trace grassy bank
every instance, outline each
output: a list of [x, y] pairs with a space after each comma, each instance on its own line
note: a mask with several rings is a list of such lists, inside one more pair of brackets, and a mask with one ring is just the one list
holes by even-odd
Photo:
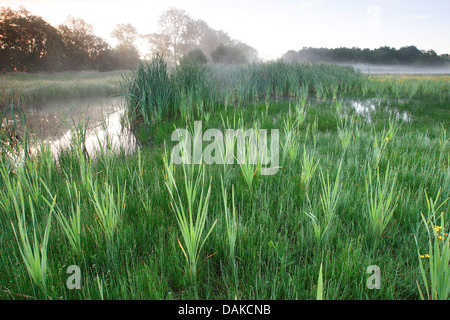
[[41, 104], [47, 101], [62, 99], [82, 98], [87, 97], [111, 96], [120, 93], [119, 84], [125, 71], [98, 72], [94, 71], [84, 71], [80, 72], [40, 73], [8, 73], [0, 77], [0, 107], [11, 103], [18, 104], [22, 103], [27, 104]]
[[[138, 136], [153, 141], [152, 147], [143, 147], [133, 155], [125, 156], [123, 152], [111, 153], [107, 147], [95, 157], [86, 157], [83, 146], [83, 128], [74, 128], [72, 147], [60, 153], [56, 163], [44, 147], [37, 157], [27, 159], [17, 166], [3, 152], [0, 167], [0, 298], [7, 299], [313, 299], [317, 296], [319, 272], [321, 264], [325, 299], [414, 299], [427, 298], [449, 299], [449, 236], [450, 153], [448, 131], [450, 120], [448, 81], [425, 80], [409, 90], [396, 81], [374, 81], [345, 68], [321, 66], [283, 65], [279, 63], [238, 67], [231, 69], [184, 69], [184, 73], [168, 73], [159, 65], [139, 69], [127, 79], [132, 96], [128, 101], [129, 121], [139, 125]], [[278, 129], [280, 133], [280, 167], [276, 175], [261, 175], [262, 164], [194, 165], [175, 165], [170, 160], [170, 152], [176, 143], [170, 141], [174, 128], [193, 128], [194, 121], [202, 121], [203, 129]], [[68, 290], [67, 267], [77, 265], [81, 272], [80, 289]], [[369, 289], [367, 284], [369, 266], [379, 266], [381, 273], [381, 289]], [[376, 100], [369, 115], [356, 113], [352, 102]], [[397, 112], [408, 112], [408, 122], [397, 118]], [[226, 156], [226, 147], [217, 156]]]

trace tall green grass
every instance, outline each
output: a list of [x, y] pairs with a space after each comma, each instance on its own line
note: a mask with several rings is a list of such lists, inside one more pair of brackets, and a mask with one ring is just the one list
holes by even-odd
[[[73, 128], [73, 145], [53, 157], [44, 143], [35, 155], [16, 161], [2, 152], [0, 158], [0, 298], [5, 299], [244, 299], [446, 299], [447, 295], [448, 201], [444, 202], [450, 191], [450, 176], [447, 128], [449, 124], [448, 93], [441, 81], [429, 89], [420, 82], [410, 91], [402, 85], [391, 88], [394, 82], [362, 77], [353, 71], [332, 66], [287, 64], [283, 61], [243, 66], [182, 66], [166, 72], [173, 89], [167, 111], [158, 121], [152, 105], [147, 105], [149, 123], [139, 120], [152, 140], [151, 148], [142, 143], [135, 154], [111, 153], [108, 145], [88, 155], [83, 151], [85, 123]], [[220, 165], [178, 165], [169, 158], [173, 143], [167, 142], [174, 129], [188, 127], [196, 120], [203, 120], [203, 128], [234, 129], [280, 129], [280, 155], [285, 152], [283, 167], [273, 176], [254, 176], [250, 190], [239, 163]], [[350, 108], [348, 102], [374, 97], [376, 91], [385, 96], [371, 115], [371, 122]], [[382, 270], [382, 290], [370, 290], [366, 285], [366, 268], [375, 264]], [[70, 290], [65, 286], [68, 276], [65, 271], [69, 265], [78, 265], [82, 272], [81, 290]], [[393, 110], [408, 111], [412, 121], [400, 124], [388, 115]], [[9, 151], [24, 150], [20, 134], [17, 146], [4, 139]], [[219, 157], [230, 158], [231, 142], [226, 141]], [[344, 150], [339, 130], [344, 130], [351, 141]], [[322, 101], [316, 100], [316, 86], [321, 83]], [[29, 261], [36, 278], [32, 278], [26, 266]], [[432, 199], [425, 195], [437, 195], [440, 189], [441, 198]], [[345, 117], [349, 120], [346, 125], [338, 122]], [[22, 242], [21, 234], [29, 240]], [[444, 97], [432, 96], [438, 92]], [[421, 211], [426, 222], [421, 221]]]
[[0, 108], [12, 104], [16, 106], [35, 104], [40, 104], [54, 100], [60, 100], [74, 98], [80, 98], [106, 96], [112, 96], [120, 93], [119, 84], [122, 78], [122, 74], [126, 74], [130, 71], [94, 72], [96, 71], [83, 71], [81, 72], [41, 73], [8, 73], [0, 78]]

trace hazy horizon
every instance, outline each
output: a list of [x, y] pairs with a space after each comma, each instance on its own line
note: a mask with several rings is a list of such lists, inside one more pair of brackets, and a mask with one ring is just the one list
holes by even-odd
[[398, 48], [413, 45], [422, 50], [435, 50], [438, 55], [450, 52], [450, 42], [442, 41], [450, 38], [450, 21], [447, 16], [450, 8], [450, 1], [429, 1], [425, 4], [419, 1], [386, 0], [378, 1], [347, 1], [311, 0], [299, 1], [289, 0], [275, 1], [271, 0], [249, 1], [190, 1], [172, 0], [168, 1], [114, 0], [110, 1], [104, 0], [89, 1], [85, 0], [0, 0], [0, 6], [16, 9], [22, 5], [34, 14], [38, 15], [54, 26], [64, 22], [68, 15], [81, 18], [94, 26], [95, 33], [113, 45], [117, 42], [111, 37], [111, 32], [118, 23], [132, 23], [140, 34], [157, 33], [157, 22], [159, 15], [170, 7], [175, 7], [186, 10], [193, 19], [203, 19], [214, 29], [226, 31], [231, 38], [239, 40], [255, 48], [263, 59], [277, 58], [289, 50], [299, 50], [304, 47], [324, 47], [328, 48], [347, 47], [354, 47], [374, 49], [383, 46]]

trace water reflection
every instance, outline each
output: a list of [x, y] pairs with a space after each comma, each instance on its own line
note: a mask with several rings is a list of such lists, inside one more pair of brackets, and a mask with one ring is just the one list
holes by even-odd
[[[30, 150], [32, 154], [36, 152], [41, 143], [48, 144], [55, 158], [61, 149], [69, 147], [73, 139], [74, 133], [74, 129], [78, 126], [82, 126], [87, 124], [85, 145], [89, 155], [94, 157], [101, 147], [105, 149], [109, 149], [116, 152], [122, 148], [126, 153], [134, 152], [136, 145], [136, 138], [127, 127], [122, 125], [122, 121], [125, 111], [123, 99], [119, 97], [113, 98], [95, 98], [71, 100], [55, 101], [41, 105], [25, 106], [27, 128], [30, 134], [31, 140]], [[15, 115], [17, 121], [20, 119], [19, 115]]]
[[[378, 110], [382, 110], [390, 114], [395, 116], [397, 120], [401, 120], [407, 122], [411, 122], [411, 115], [406, 111], [401, 111], [396, 108], [386, 106], [386, 108], [382, 108], [382, 104], [383, 100], [382, 99], [372, 98], [373, 99], [357, 100], [350, 100], [346, 101], [347, 105], [354, 109], [356, 113], [362, 115], [368, 123], [372, 123], [372, 115], [378, 111]], [[388, 102], [384, 101], [388, 106]]]

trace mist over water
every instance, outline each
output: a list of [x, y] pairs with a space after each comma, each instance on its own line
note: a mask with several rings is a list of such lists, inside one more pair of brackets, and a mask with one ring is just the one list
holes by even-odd
[[359, 71], [363, 73], [376, 74], [438, 74], [450, 74], [450, 66], [420, 66], [422, 67], [416, 66], [383, 65], [360, 64], [342, 63], [338, 63], [341, 65], [350, 66]]
[[[114, 98], [102, 97], [88, 98], [50, 101], [43, 104], [25, 105], [24, 110], [26, 117], [27, 129], [31, 136], [31, 152], [35, 151], [38, 146], [34, 141], [42, 141], [49, 144], [53, 154], [56, 156], [59, 150], [69, 147], [73, 136], [73, 130], [75, 126], [82, 125], [87, 122], [86, 139], [86, 147], [87, 151], [90, 155], [94, 155], [99, 149], [100, 144], [104, 147], [108, 142], [113, 149], [123, 148], [127, 152], [133, 152], [136, 145], [136, 140], [134, 136], [123, 124], [122, 118], [125, 111], [123, 102], [123, 98], [118, 97]], [[16, 121], [20, 121], [20, 117], [16, 114]]]

